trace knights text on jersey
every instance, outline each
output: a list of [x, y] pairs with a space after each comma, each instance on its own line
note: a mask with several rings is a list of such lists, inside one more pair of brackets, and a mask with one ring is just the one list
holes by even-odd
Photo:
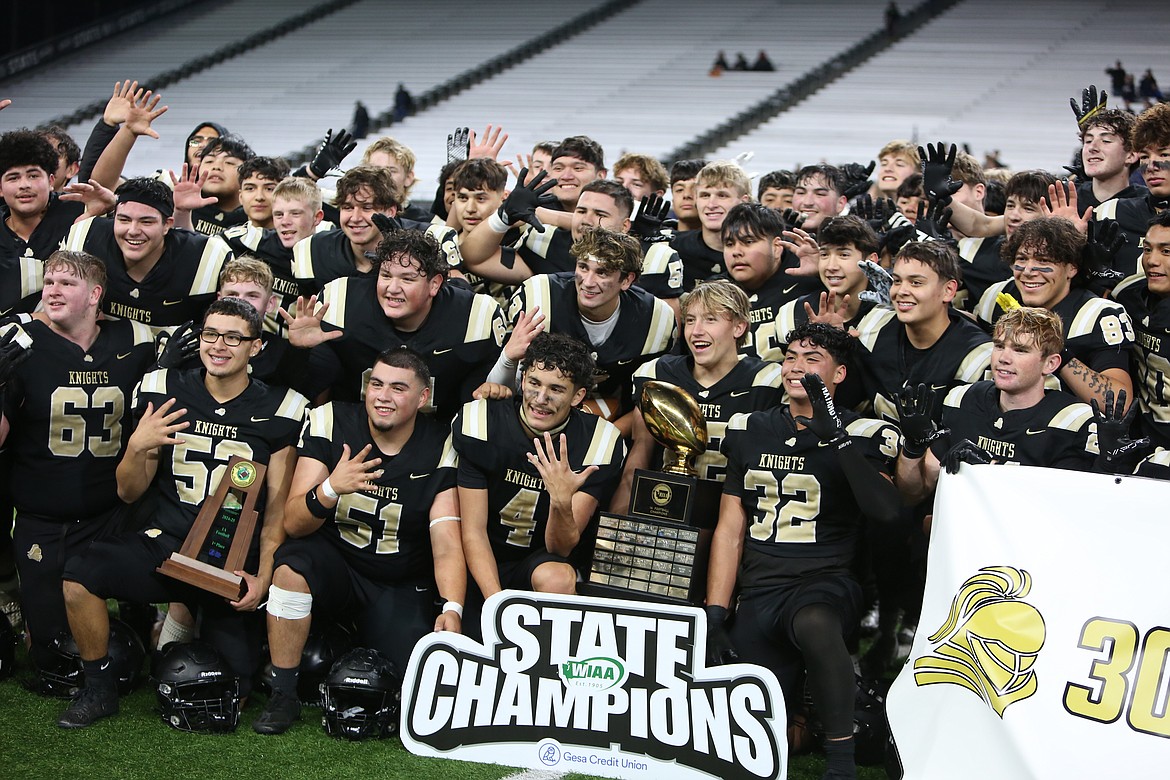
[[[459, 455], [458, 482], [461, 487], [486, 490], [488, 495], [488, 535], [497, 560], [518, 560], [543, 549], [549, 510], [549, 498], [538, 470], [528, 461], [527, 454], [534, 451], [533, 442], [520, 423], [517, 402], [513, 399], [473, 401], [464, 405], [452, 425], [455, 449]], [[567, 442], [569, 465], [575, 472], [594, 464], [600, 468], [589, 476], [580, 490], [597, 499], [599, 506], [607, 505], [620, 477], [626, 448], [617, 427], [594, 415], [573, 410], [563, 430]]]
[[382, 474], [371, 489], [339, 496], [338, 504], [313, 537], [338, 548], [354, 570], [377, 583], [428, 582], [434, 577], [429, 527], [431, 505], [438, 494], [456, 486], [456, 461], [448, 427], [423, 416], [416, 417], [413, 434], [397, 456], [382, 455], [370, 434], [367, 414], [362, 404], [328, 403], [309, 411], [298, 447], [299, 456], [317, 460], [331, 470], [342, 458], [344, 444], [355, 454], [367, 445], [373, 446], [369, 458], [380, 457]]
[[693, 363], [690, 356], [666, 355], [642, 365], [634, 376], [634, 402], [638, 401], [645, 383], [650, 380], [664, 381], [682, 388], [695, 399], [706, 423], [707, 444], [704, 452], [698, 455], [695, 464], [700, 478], [719, 481], [723, 480], [727, 458], [719, 451], [728, 423], [733, 415], [769, 409], [781, 404], [783, 400], [782, 368], [778, 363], [765, 362], [753, 357], [743, 357], [729, 373], [709, 388], [700, 385], [693, 376]]
[[[950, 429], [949, 444], [967, 439], [983, 449], [998, 463], [1090, 470], [1098, 451], [1096, 428], [1091, 408], [1064, 391], [1048, 390], [1040, 402], [1033, 407], [1003, 411], [999, 402], [1000, 394], [991, 380], [954, 388], [943, 401], [942, 426]], [[940, 460], [949, 445], [941, 440], [933, 449]]]
[[[797, 429], [787, 406], [731, 418], [722, 446], [728, 465], [723, 493], [739, 498], [748, 517], [739, 583], [745, 587], [768, 585], [829, 570], [846, 572], [852, 563], [864, 513], [839, 462], [837, 448], [825, 446], [810, 429]], [[902, 437], [893, 424], [842, 412], [847, 432], [866, 457], [883, 474], [892, 475]]]
[[[187, 409], [182, 419], [190, 424], [181, 433], [182, 444], [160, 447], [158, 468], [154, 482], [159, 494], [159, 505], [151, 526], [179, 539], [185, 538], [204, 500], [214, 493], [225, 473], [228, 461], [235, 455], [267, 465], [272, 455], [296, 443], [308, 401], [293, 390], [271, 387], [252, 379], [245, 390], [235, 398], [221, 404], [210, 395], [204, 383], [204, 369], [186, 371], [160, 369], [145, 375], [136, 391], [133, 404], [135, 418], [140, 418], [149, 402], [156, 409], [169, 398], [176, 399], [175, 409]], [[262, 525], [267, 491], [262, 488], [256, 505]], [[253, 546], [258, 545], [260, 533], [253, 536]]]
[[[242, 225], [229, 229], [215, 239], [224, 241], [235, 256], [252, 255], [264, 261], [274, 274], [273, 292], [278, 295], [278, 306], [290, 310], [303, 291], [292, 270], [293, 250], [283, 246], [275, 230], [269, 230], [249, 225]], [[281, 317], [276, 313], [265, 316], [265, 331], [285, 334], [288, 328]]]
[[166, 235], [163, 255], [140, 282], [130, 276], [113, 232], [113, 220], [105, 218], [90, 218], [72, 227], [66, 241], [65, 249], [86, 251], [103, 260], [107, 268], [108, 283], [102, 303], [103, 312], [110, 318], [135, 320], [156, 329], [183, 324], [188, 321], [200, 322], [206, 308], [215, 298], [222, 266], [233, 257], [226, 245], [195, 232], [173, 227]]
[[242, 207], [238, 207], [230, 211], [222, 211], [215, 203], [192, 211], [191, 216], [194, 230], [209, 237], [221, 234], [228, 229], [248, 223], [248, 218]]
[[16, 510], [44, 518], [74, 521], [101, 514], [119, 504], [114, 473], [129, 434], [129, 402], [136, 385], [154, 362], [154, 340], [148, 327], [129, 321], [99, 321], [99, 334], [87, 352], [40, 321], [34, 320], [23, 325], [22, 344], [27, 337], [31, 351], [28, 359], [18, 366], [5, 395], [5, 413], [11, 428], [5, 447], [12, 453], [11, 492]]
[[431, 302], [431, 311], [421, 326], [413, 332], [399, 332], [384, 314], [376, 294], [376, 278], [351, 278], [335, 279], [325, 287], [321, 299], [330, 306], [324, 321], [325, 330], [343, 330], [345, 336], [327, 343], [340, 361], [340, 371], [333, 384], [335, 400], [357, 400], [364, 390], [364, 378], [379, 353], [393, 347], [406, 346], [424, 356], [432, 374], [431, 405], [441, 420], [449, 420], [484, 380], [499, 354], [505, 331], [503, 315], [497, 303], [488, 296], [474, 293], [462, 285], [445, 282]]

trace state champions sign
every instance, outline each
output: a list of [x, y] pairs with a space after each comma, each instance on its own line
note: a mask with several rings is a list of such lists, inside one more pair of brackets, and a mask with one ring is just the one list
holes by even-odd
[[1167, 557], [1170, 545], [1170, 482], [1029, 467], [964, 465], [958, 474], [941, 476], [935, 502], [924, 604], [912, 650], [886, 701], [890, 724], [908, 780], [1064, 779], [1082, 777], [1149, 777], [1162, 775], [1170, 764], [1170, 590], [1167, 580]]
[[404, 680], [400, 735], [407, 750], [420, 755], [622, 778], [775, 778], [787, 775], [786, 710], [779, 684], [770, 670], [747, 664], [705, 667], [706, 622], [704, 612], [693, 607], [503, 590], [487, 600], [482, 613], [483, 643], [448, 632], [427, 635], [413, 649]]

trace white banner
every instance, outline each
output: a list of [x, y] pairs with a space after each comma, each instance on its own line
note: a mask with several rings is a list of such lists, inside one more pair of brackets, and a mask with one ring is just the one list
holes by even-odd
[[742, 664], [705, 668], [706, 620], [697, 608], [630, 601], [505, 591], [488, 599], [482, 613], [483, 644], [452, 633], [430, 634], [419, 642], [412, 652], [402, 691], [401, 739], [409, 751], [422, 755], [619, 778], [784, 778], [787, 759], [785, 706], [775, 675], [762, 667]]
[[1170, 583], [1167, 576], [1170, 551], [1170, 482], [1028, 467], [963, 465], [958, 475], [941, 475], [935, 504], [924, 605], [912, 651], [887, 700], [888, 714], [908, 780], [1011, 780], [1165, 776], [1170, 770]]

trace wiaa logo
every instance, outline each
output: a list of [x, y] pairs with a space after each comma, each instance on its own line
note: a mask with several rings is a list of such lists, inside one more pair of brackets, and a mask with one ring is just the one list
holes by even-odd
[[1046, 638], [1045, 622], [1038, 609], [1023, 600], [1031, 590], [1031, 576], [1026, 570], [1005, 566], [983, 567], [965, 581], [954, 597], [946, 622], [927, 639], [935, 645], [933, 652], [914, 661], [914, 678], [917, 685], [952, 684], [969, 690], [979, 696], [1002, 718], [1008, 706], [1034, 695], [1039, 684], [1033, 667]]
[[594, 657], [583, 659], [571, 659], [562, 663], [558, 670], [562, 682], [569, 688], [578, 688], [601, 691], [620, 686], [626, 681], [625, 666], [617, 658]]

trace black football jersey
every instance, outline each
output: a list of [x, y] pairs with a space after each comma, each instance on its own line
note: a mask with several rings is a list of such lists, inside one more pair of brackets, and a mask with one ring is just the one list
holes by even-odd
[[962, 278], [960, 289], [956, 295], [953, 305], [967, 311], [972, 311], [990, 285], [1013, 277], [1010, 265], [1001, 259], [1000, 253], [1005, 237], [1001, 236], [980, 238], [962, 238], [958, 244], [958, 251], [961, 262]]
[[220, 210], [215, 203], [192, 211], [191, 216], [194, 230], [209, 237], [221, 234], [228, 229], [248, 223], [248, 218], [241, 206], [229, 211]]
[[[187, 409], [182, 419], [190, 425], [176, 436], [184, 443], [160, 448], [158, 467], [154, 482], [158, 495], [157, 511], [147, 530], [158, 529], [175, 538], [184, 539], [195, 519], [204, 500], [213, 494], [226, 473], [226, 465], [233, 455], [267, 465], [272, 455], [296, 443], [308, 401], [293, 390], [270, 387], [254, 379], [240, 395], [223, 404], [215, 400], [206, 389], [203, 370], [178, 371], [161, 369], [146, 374], [136, 391], [133, 403], [135, 419], [140, 418], [149, 402], [156, 409], [169, 398], [177, 399], [174, 409]], [[260, 514], [257, 529], [262, 524], [267, 490], [262, 487], [255, 506]], [[258, 549], [260, 532], [253, 536], [253, 551]]]
[[[1017, 465], [1053, 467], [1089, 471], [1098, 452], [1096, 426], [1091, 408], [1070, 394], [1057, 390], [1048, 390], [1038, 404], [1027, 409], [1001, 410], [999, 402], [1000, 394], [991, 380], [953, 388], [943, 401], [942, 426], [950, 429], [949, 444], [967, 439], [989, 453], [996, 462]], [[933, 448], [940, 461], [948, 445], [943, 438]]]
[[343, 457], [342, 445], [349, 445], [351, 455], [372, 444], [370, 459], [380, 457], [382, 474], [371, 489], [343, 495], [315, 536], [338, 548], [354, 570], [373, 581], [387, 583], [426, 582], [433, 580], [433, 560], [430, 541], [430, 510], [436, 495], [456, 486], [456, 461], [448, 427], [423, 416], [416, 417], [414, 431], [400, 453], [391, 457], [381, 453], [370, 434], [367, 415], [362, 404], [327, 403], [310, 411], [303, 428], [298, 449], [299, 456], [316, 460], [331, 470]]
[[1093, 191], [1092, 180], [1087, 180], [1077, 184], [1078, 208], [1083, 209], [1087, 206], [1095, 209], [1100, 206], [1113, 200], [1143, 197], [1148, 196], [1148, 190], [1145, 186], [1130, 184], [1105, 201], [1099, 201]]
[[[252, 255], [264, 261], [271, 269], [274, 275], [273, 292], [279, 296], [278, 305], [290, 311], [295, 305], [297, 297], [304, 293], [292, 270], [293, 250], [284, 247], [275, 230], [268, 230], [246, 224], [227, 229], [216, 240], [224, 241], [235, 256]], [[265, 331], [283, 334], [287, 332], [287, 326], [277, 312], [265, 316]]]
[[298, 241], [293, 248], [292, 274], [305, 294], [316, 294], [329, 282], [335, 279], [351, 277], [374, 277], [377, 273], [377, 265], [374, 260], [371, 270], [364, 272], [358, 270], [356, 257], [351, 244], [344, 231], [339, 228], [314, 234]]
[[[826, 571], [848, 572], [862, 528], [864, 511], [838, 462], [838, 449], [825, 446], [810, 429], [797, 429], [787, 405], [730, 419], [722, 447], [728, 461], [723, 493], [740, 498], [748, 518], [739, 581], [744, 588], [778, 583]], [[848, 433], [870, 462], [881, 472], [892, 476], [901, 441], [899, 430], [890, 423], [859, 417], [848, 411], [841, 412]]]
[[1125, 308], [1135, 330], [1135, 338], [1132, 353], [1133, 373], [1141, 411], [1139, 422], [1141, 435], [1150, 436], [1154, 443], [1163, 447], [1170, 447], [1170, 352], [1170, 300], [1150, 294], [1144, 273], [1139, 273], [1122, 281], [1113, 291], [1113, 298]]
[[399, 346], [409, 347], [424, 357], [432, 374], [431, 407], [441, 420], [449, 420], [482, 382], [498, 357], [506, 329], [501, 309], [491, 297], [471, 292], [466, 286], [445, 282], [433, 299], [430, 314], [415, 332], [399, 332], [383, 312], [376, 297], [376, 277], [336, 279], [325, 286], [321, 299], [330, 305], [324, 324], [325, 330], [343, 329], [345, 335], [326, 344], [338, 358], [339, 366], [333, 384], [334, 400], [358, 400], [364, 391], [364, 380], [376, 357], [383, 350]]
[[103, 313], [110, 318], [136, 320], [156, 330], [192, 321], [199, 323], [207, 306], [215, 299], [223, 264], [233, 257], [226, 245], [195, 232], [174, 227], [166, 234], [163, 255], [141, 282], [132, 278], [127, 271], [113, 232], [113, 220], [105, 218], [89, 218], [70, 229], [64, 249], [86, 251], [103, 260], [106, 266], [108, 281], [102, 304]]
[[592, 344], [580, 316], [573, 272], [535, 276], [524, 282], [511, 301], [508, 313], [509, 322], [514, 324], [522, 312], [538, 307], [545, 314], [544, 331], [568, 335], [591, 347], [596, 356], [596, 386], [590, 395], [596, 398], [617, 399], [623, 414], [633, 408], [630, 401], [633, 374], [641, 364], [670, 350], [675, 339], [676, 321], [672, 308], [663, 301], [633, 286], [620, 293], [618, 320], [611, 335], [601, 344]]
[[[516, 251], [525, 262], [534, 275], [573, 272], [577, 262], [570, 252], [573, 242], [570, 230], [547, 227], [543, 233], [530, 228], [525, 233]], [[679, 297], [683, 290], [683, 267], [681, 259], [666, 241], [643, 245], [644, 255], [641, 272], [634, 283], [655, 297], [666, 299]]]
[[[770, 409], [783, 403], [782, 368], [778, 363], [765, 362], [753, 357], [742, 357], [729, 373], [710, 387], [701, 386], [693, 375], [693, 360], [690, 356], [667, 355], [643, 364], [634, 375], [634, 401], [638, 399], [646, 382], [652, 380], [664, 381], [680, 387], [695, 399], [706, 423], [707, 439], [706, 450], [697, 457], [695, 462], [699, 478], [722, 481], [726, 467], [726, 457], [719, 451], [731, 416]], [[662, 447], [656, 447], [656, 462], [661, 463]]]
[[750, 311], [750, 326], [747, 339], [739, 348], [739, 354], [755, 356], [768, 360], [783, 360], [783, 349], [776, 339], [777, 335], [775, 321], [780, 310], [787, 304], [805, 295], [819, 295], [823, 287], [818, 277], [795, 277], [780, 269], [755, 291], [745, 291], [749, 297]]
[[[1082, 362], [1097, 372], [1112, 368], [1129, 369], [1130, 355], [1135, 335], [1133, 325], [1124, 307], [1116, 302], [1102, 298], [1083, 288], [1073, 288], [1066, 297], [1051, 309], [1059, 315], [1063, 323], [1065, 346]], [[979, 302], [975, 315], [982, 321], [992, 325], [1002, 316], [1004, 310], [997, 301], [997, 294], [1004, 293], [1022, 303], [1022, 299], [1013, 279], [990, 286]], [[1046, 386], [1068, 392], [1068, 388], [1058, 376], [1051, 375]]]
[[[528, 461], [527, 454], [535, 451], [532, 440], [520, 423], [517, 399], [475, 400], [464, 405], [452, 424], [454, 446], [459, 458], [458, 483], [461, 487], [488, 490], [488, 535], [497, 560], [518, 560], [545, 549], [545, 532], [549, 511], [549, 498], [537, 468]], [[572, 410], [563, 431], [568, 447], [568, 462], [575, 472], [593, 464], [600, 467], [588, 477], [580, 490], [597, 499], [600, 507], [607, 504], [620, 477], [626, 450], [619, 429], [593, 414]]]
[[1145, 195], [1131, 198], [1117, 198], [1107, 201], [1094, 209], [1093, 215], [1096, 220], [1116, 220], [1126, 240], [1125, 244], [1114, 257], [1113, 268], [1128, 276], [1141, 272], [1141, 239], [1145, 236], [1149, 221], [1160, 212], [1170, 206], [1170, 201], [1150, 195], [1147, 190]]
[[724, 261], [722, 249], [712, 249], [703, 241], [701, 229], [676, 232], [669, 245], [678, 253], [683, 265], [685, 290], [691, 290], [699, 281], [703, 281], [723, 272], [724, 268]]
[[154, 342], [150, 328], [132, 321], [100, 321], [98, 336], [87, 352], [38, 320], [24, 323], [18, 341], [31, 347], [31, 356], [17, 367], [5, 393], [5, 412], [11, 427], [5, 447], [12, 453], [11, 492], [17, 511], [47, 518], [75, 521], [99, 515], [119, 504], [114, 473], [129, 434], [129, 401], [138, 382], [154, 363]]
[[8, 215], [7, 206], [0, 200], [0, 316], [33, 311], [40, 301], [40, 294], [43, 284], [43, 262], [56, 250], [76, 219], [84, 212], [84, 204], [60, 200], [59, 193], [52, 192], [46, 212], [26, 242], [12, 231], [5, 221]]
[[[990, 336], [963, 315], [951, 310], [949, 327], [934, 345], [924, 350], [915, 349], [906, 336], [905, 326], [900, 323], [891, 309], [876, 308], [863, 318], [858, 328], [861, 349], [851, 364], [852, 369], [860, 372], [868, 401], [873, 409], [874, 416], [896, 423], [899, 419], [895, 398], [903, 386], [927, 383], [938, 397], [956, 386], [985, 379], [988, 375], [992, 345]], [[935, 404], [935, 415], [941, 415], [941, 404]]]
[[1162, 447], [1157, 447], [1155, 452], [1145, 458], [1135, 467], [1134, 475], [1165, 480], [1170, 480], [1170, 451]]

